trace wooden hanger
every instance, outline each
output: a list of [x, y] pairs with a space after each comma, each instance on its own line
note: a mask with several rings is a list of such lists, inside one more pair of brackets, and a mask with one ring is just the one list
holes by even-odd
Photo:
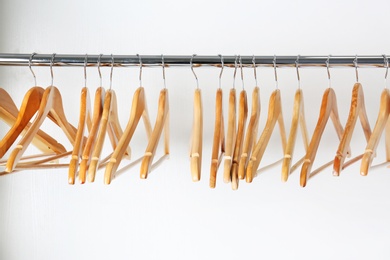
[[210, 179], [209, 184], [210, 188], [215, 188], [216, 184], [217, 171], [221, 162], [222, 157], [225, 151], [224, 123], [223, 112], [223, 92], [221, 88], [218, 88], [216, 94], [215, 118], [214, 134], [212, 151], [212, 155], [210, 171]]
[[261, 107], [260, 102], [260, 96], [259, 87], [256, 86], [253, 91], [252, 96], [252, 108], [250, 120], [248, 125], [244, 142], [240, 159], [238, 166], [239, 166], [238, 171], [238, 179], [245, 179], [245, 172], [247, 167], [248, 161], [251, 155], [251, 150], [256, 141], [257, 134], [260, 114]]
[[286, 147], [285, 154], [282, 164], [282, 181], [286, 182], [287, 181], [291, 171], [301, 164], [303, 162], [303, 158], [296, 163], [292, 168], [291, 163], [293, 158], [293, 154], [295, 146], [295, 143], [297, 135], [298, 126], [300, 127], [303, 141], [305, 150], [307, 153], [308, 146], [309, 141], [307, 128], [304, 111], [304, 103], [302, 90], [298, 89], [295, 94], [293, 110], [293, 114], [290, 132]]
[[239, 103], [239, 110], [238, 125], [236, 138], [233, 156], [233, 161], [231, 169], [232, 187], [233, 191], [238, 189], [239, 176], [238, 178], [238, 172], [240, 157], [242, 150], [244, 140], [246, 123], [248, 112], [247, 95], [245, 90], [243, 89], [240, 94]]
[[252, 154], [247, 168], [246, 175], [246, 181], [251, 183], [256, 174], [257, 170], [270, 138], [277, 121], [279, 126], [282, 143], [283, 153], [285, 153], [286, 147], [286, 136], [284, 122], [282, 112], [282, 106], [281, 101], [280, 92], [277, 88], [271, 95], [269, 103], [268, 118], [264, 129], [258, 141], [252, 150]]
[[[9, 95], [4, 89], [0, 88], [0, 118], [6, 122], [11, 128], [0, 142], [0, 159], [7, 152], [18, 136], [23, 135], [31, 125], [30, 120], [39, 108], [43, 92], [43, 89], [39, 87], [34, 87], [27, 92], [23, 99], [20, 112]], [[31, 143], [44, 153], [46, 154], [55, 153], [60, 154], [66, 152], [66, 148], [49, 135], [41, 130], [39, 130]]]
[[128, 147], [136, 128], [142, 115], [148, 139], [149, 140], [151, 136], [152, 131], [149, 114], [148, 113], [147, 106], [144, 89], [143, 87], [139, 87], [134, 94], [133, 97], [132, 105], [130, 114], [130, 118], [126, 127], [107, 165], [105, 170], [104, 181], [105, 184], [110, 184], [111, 180], [117, 169]]
[[197, 88], [194, 94], [194, 103], [193, 122], [191, 139], [190, 160], [190, 165], [192, 180], [195, 182], [200, 180], [201, 176], [202, 151], [203, 135], [203, 111], [201, 95], [201, 90]]
[[140, 171], [140, 175], [141, 179], [146, 179], [151, 169], [151, 165], [153, 161], [162, 131], [164, 128], [164, 156], [169, 155], [169, 109], [168, 90], [165, 88], [160, 91], [158, 107], [158, 111], [156, 121], [147, 147], [143, 158], [141, 164]]
[[[328, 120], [330, 116], [339, 139], [341, 139], [343, 134], [343, 128], [340, 122], [338, 113], [336, 96], [334, 91], [332, 88], [328, 88], [323, 95], [319, 117], [313, 134], [301, 169], [300, 178], [300, 186], [305, 187], [310, 176], [311, 172], [311, 168], [314, 162], [316, 154], [320, 141]], [[347, 153], [350, 154], [350, 152]]]
[[88, 88], [84, 87], [81, 92], [80, 108], [79, 121], [77, 130], [76, 137], [71, 158], [69, 165], [68, 174], [68, 184], [74, 184], [80, 156], [85, 143], [83, 145], [83, 141], [85, 141], [84, 136], [85, 125], [87, 125], [89, 131], [92, 125], [90, 111], [91, 110], [89, 93]]
[[352, 92], [352, 96], [349, 114], [340, 143], [338, 147], [336, 155], [334, 159], [333, 168], [333, 174], [338, 177], [340, 173], [343, 168], [345, 159], [347, 155], [348, 149], [357, 120], [359, 117], [361, 124], [366, 140], [369, 141], [371, 134], [371, 128], [368, 119], [365, 107], [363, 89], [361, 83], [355, 83]]
[[223, 179], [225, 183], [229, 183], [231, 180], [231, 169], [233, 158], [234, 146], [236, 138], [236, 92], [235, 88], [230, 89], [229, 98], [228, 116], [227, 129], [227, 133], [225, 141], [226, 142], [225, 146], [224, 165], [224, 172]]
[[7, 162], [6, 168], [5, 172], [12, 172], [19, 160], [38, 131], [40, 127], [49, 113], [53, 116], [70, 141], [73, 146], [75, 139], [75, 129], [67, 120], [63, 108], [61, 95], [58, 89], [54, 86], [50, 86], [44, 91], [38, 113], [31, 126], [18, 144], [12, 152]]
[[390, 110], [390, 92], [386, 87], [382, 92], [381, 96], [379, 113], [374, 128], [370, 137], [364, 153], [362, 159], [360, 169], [361, 175], [366, 176], [370, 167], [376, 152], [377, 147], [382, 133], [385, 128], [386, 157], [386, 161], [390, 161], [390, 122], [389, 118]]

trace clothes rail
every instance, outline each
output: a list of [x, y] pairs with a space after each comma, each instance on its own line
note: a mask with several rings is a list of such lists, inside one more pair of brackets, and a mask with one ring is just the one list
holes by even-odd
[[[249, 55], [245, 56], [240, 56], [243, 67], [250, 67], [254, 64], [258, 67], [271, 67], [275, 65], [278, 67], [295, 67], [299, 59], [299, 67], [326, 67], [326, 63], [328, 62], [329, 67], [355, 67], [356, 63], [359, 68], [368, 67], [376, 67], [383, 68], [388, 67], [388, 56], [384, 55], [341, 56], [256, 56]], [[213, 56], [209, 55], [186, 55], [182, 56], [176, 55], [115, 55], [92, 55], [88, 54], [86, 66], [91, 67], [97, 66], [100, 59], [100, 66], [111, 66], [113, 57], [115, 67], [140, 66], [140, 59], [143, 66], [151, 67], [156, 66], [161, 66], [163, 56], [165, 67], [177, 66], [189, 66], [192, 60], [193, 67], [206, 66], [210, 66], [221, 67], [221, 56], [217, 55]], [[50, 66], [54, 54], [34, 54], [31, 59], [32, 54], [6, 53], [0, 53], [0, 66], [28, 66], [31, 60], [31, 65], [36, 66]], [[53, 61], [53, 66], [85, 66], [86, 54], [56, 54]], [[233, 67], [238, 60], [236, 55], [222, 55], [223, 59], [224, 65]]]

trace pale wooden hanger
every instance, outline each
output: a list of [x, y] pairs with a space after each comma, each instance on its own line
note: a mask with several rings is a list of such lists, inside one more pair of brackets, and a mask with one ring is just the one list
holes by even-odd
[[359, 117], [361, 124], [366, 139], [368, 143], [371, 135], [371, 128], [368, 119], [365, 107], [363, 89], [361, 83], [355, 83], [352, 92], [352, 96], [349, 114], [346, 125], [345, 124], [344, 132], [337, 150], [333, 165], [333, 174], [338, 177], [340, 173], [343, 168], [345, 159], [347, 155], [348, 149], [357, 120]]
[[292, 122], [290, 128], [290, 132], [286, 147], [285, 154], [282, 164], [282, 181], [286, 182], [291, 172], [299, 166], [303, 161], [304, 157], [299, 160], [291, 167], [297, 134], [298, 126], [300, 127], [305, 151], [307, 152], [309, 141], [307, 127], [304, 110], [304, 104], [303, 93], [300, 88], [299, 61], [299, 55], [297, 58], [296, 65], [297, 77], [299, 86], [295, 94], [294, 101]]
[[164, 159], [169, 155], [169, 109], [168, 90], [165, 88], [160, 91], [158, 107], [158, 111], [156, 121], [143, 158], [141, 163], [140, 172], [140, 179], [146, 179], [148, 175], [151, 170], [151, 166], [153, 161], [163, 128], [164, 130]]
[[[31, 125], [30, 120], [38, 109], [41, 101], [44, 90], [39, 87], [32, 87], [26, 94], [23, 99], [20, 112], [9, 95], [4, 89], [0, 88], [0, 117], [11, 127], [10, 129], [0, 142], [0, 158], [2, 158], [16, 140], [18, 136], [22, 135]], [[41, 130], [39, 130], [31, 142], [35, 146], [44, 153], [48, 154], [55, 153], [60, 154], [66, 152], [66, 149], [52, 137]], [[54, 119], [52, 120], [56, 123]]]
[[370, 137], [361, 161], [360, 171], [361, 175], [366, 176], [370, 167], [376, 152], [377, 147], [381, 136], [383, 131], [385, 132], [386, 161], [390, 161], [390, 122], [389, 118], [390, 110], [390, 92], [386, 87], [382, 92], [381, 96], [379, 112], [374, 128]]
[[234, 146], [236, 138], [236, 123], [237, 125], [236, 118], [236, 92], [235, 88], [230, 89], [229, 97], [228, 116], [227, 129], [227, 133], [225, 139], [225, 153], [223, 159], [224, 157], [224, 166], [223, 173], [224, 171], [223, 179], [225, 183], [229, 183], [231, 180], [231, 169], [233, 158]]
[[[319, 117], [307, 151], [305, 157], [304, 161], [302, 165], [300, 176], [300, 186], [305, 187], [309, 178], [310, 178], [312, 165], [313, 165], [320, 141], [328, 120], [330, 116], [339, 139], [341, 139], [343, 134], [343, 126], [341, 125], [338, 113], [336, 96], [334, 90], [329, 87], [323, 95]], [[347, 154], [350, 154], [349, 150]]]
[[87, 125], [88, 130], [90, 130], [92, 125], [90, 111], [91, 110], [89, 92], [87, 87], [83, 87], [81, 92], [80, 109], [79, 120], [75, 143], [74, 144], [73, 150], [69, 164], [68, 175], [68, 184], [74, 184], [80, 157], [85, 144], [83, 141], [87, 141], [84, 138], [85, 125]]
[[143, 118], [144, 123], [148, 139], [149, 140], [151, 136], [152, 132], [149, 114], [148, 113], [147, 106], [144, 89], [143, 87], [139, 87], [134, 94], [132, 104], [129, 121], [108, 163], [105, 170], [104, 181], [105, 184], [110, 184], [111, 180], [115, 173], [126, 151], [141, 117]]
[[256, 86], [252, 93], [252, 102], [251, 115], [250, 120], [248, 125], [244, 142], [242, 152], [240, 159], [238, 171], [238, 175], [239, 179], [244, 179], [247, 166], [249, 160], [251, 155], [251, 151], [256, 141], [259, 122], [260, 113], [261, 109], [259, 87]]

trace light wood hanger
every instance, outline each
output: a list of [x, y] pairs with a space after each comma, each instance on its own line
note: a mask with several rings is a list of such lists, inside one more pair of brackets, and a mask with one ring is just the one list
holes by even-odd
[[190, 165], [192, 180], [195, 182], [200, 180], [201, 176], [202, 153], [203, 133], [203, 111], [201, 95], [201, 90], [197, 88], [194, 94], [194, 101], [193, 122], [191, 139], [190, 160]]
[[231, 175], [232, 181], [231, 185], [233, 190], [237, 190], [239, 181], [238, 172], [240, 157], [242, 150], [244, 140], [246, 123], [248, 112], [247, 95], [245, 90], [243, 89], [240, 94], [239, 103], [239, 111], [237, 133], [236, 138], [233, 156], [233, 160], [231, 170]]
[[282, 112], [282, 106], [281, 101], [280, 92], [277, 88], [271, 95], [269, 103], [268, 118], [264, 129], [261, 135], [259, 140], [253, 148], [251, 157], [247, 167], [246, 176], [246, 181], [250, 183], [256, 175], [257, 170], [271, 136], [277, 121], [279, 126], [280, 131], [280, 135], [282, 142], [283, 153], [285, 153], [286, 147], [286, 136], [284, 122]]
[[[39, 107], [43, 93], [43, 89], [39, 87], [34, 87], [27, 92], [23, 99], [20, 112], [9, 95], [4, 89], [0, 88], [0, 118], [4, 120], [11, 127], [10, 129], [0, 142], [0, 159], [7, 152], [18, 136], [24, 134], [31, 125], [30, 120], [34, 114], [35, 114]], [[49, 135], [41, 130], [39, 130], [31, 142], [35, 146], [44, 153], [49, 154], [53, 152], [59, 154], [66, 152], [66, 148]]]
[[216, 94], [215, 118], [214, 134], [212, 151], [212, 155], [210, 171], [210, 179], [209, 184], [210, 188], [215, 188], [216, 182], [217, 172], [222, 159], [222, 157], [225, 151], [224, 123], [223, 112], [223, 92], [221, 88], [218, 88]]
[[33, 122], [31, 126], [18, 144], [14, 149], [11, 154], [7, 162], [5, 171], [9, 172], [13, 171], [19, 160], [25, 151], [42, 124], [50, 112], [55, 119], [70, 141], [73, 146], [75, 139], [75, 129], [67, 120], [63, 108], [61, 95], [58, 89], [53, 86], [49, 86], [44, 92], [38, 112], [36, 117]]
[[85, 141], [84, 136], [85, 125], [87, 125], [88, 130], [90, 130], [92, 125], [90, 112], [91, 108], [90, 101], [89, 92], [87, 87], [83, 87], [81, 93], [80, 108], [79, 121], [77, 130], [76, 137], [71, 158], [69, 165], [68, 174], [68, 184], [74, 184], [75, 182], [76, 173], [78, 168], [80, 156], [85, 143], [82, 142]]
[[261, 109], [260, 100], [260, 96], [259, 87], [256, 86], [253, 91], [252, 96], [252, 108], [250, 120], [248, 125], [244, 142], [242, 152], [240, 159], [238, 171], [238, 175], [239, 179], [245, 179], [245, 173], [247, 166], [251, 153], [252, 148], [256, 141], [257, 134], [259, 122], [260, 113]]
[[366, 176], [370, 167], [376, 152], [377, 147], [381, 136], [383, 131], [385, 132], [386, 162], [390, 161], [390, 122], [389, 118], [390, 110], [390, 92], [386, 87], [382, 92], [381, 96], [379, 112], [374, 128], [370, 137], [361, 161], [360, 171], [361, 175]]
[[368, 119], [365, 107], [363, 89], [361, 83], [355, 83], [352, 92], [352, 96], [349, 114], [346, 125], [345, 124], [344, 132], [337, 150], [333, 165], [333, 174], [338, 177], [340, 173], [343, 168], [345, 159], [347, 155], [348, 149], [357, 120], [359, 117], [361, 124], [366, 140], [369, 141], [371, 134], [371, 128]]
[[[343, 128], [340, 122], [338, 113], [336, 96], [334, 91], [332, 88], [328, 88], [323, 95], [319, 117], [306, 154], [304, 161], [302, 165], [300, 176], [300, 186], [305, 187], [310, 176], [311, 172], [312, 165], [313, 165], [320, 141], [328, 120], [330, 116], [339, 139], [340, 140], [343, 134]], [[347, 154], [350, 154], [349, 150]]]
[[297, 134], [298, 126], [300, 127], [303, 141], [305, 150], [307, 152], [309, 141], [308, 133], [307, 128], [304, 111], [304, 103], [302, 90], [298, 89], [295, 94], [293, 110], [293, 115], [292, 120], [289, 137], [287, 143], [284, 158], [282, 164], [282, 181], [287, 182], [290, 172], [302, 163], [304, 158], [300, 160], [294, 165], [291, 167]]
[[146, 179], [151, 169], [151, 167], [161, 135], [163, 128], [164, 130], [164, 158], [169, 154], [169, 109], [168, 90], [165, 88], [160, 91], [158, 107], [158, 111], [156, 121], [147, 147], [143, 158], [141, 163], [140, 172], [140, 179]]
[[142, 116], [144, 123], [148, 139], [149, 140], [151, 136], [152, 131], [149, 114], [147, 108], [147, 106], [144, 89], [143, 87], [139, 87], [134, 94], [132, 104], [129, 121], [115, 149], [115, 150], [106, 166], [104, 178], [104, 184], [110, 184], [111, 180], [115, 173], [126, 151], [135, 131], [139, 121]]
[[227, 133], [225, 139], [225, 143], [224, 166], [224, 172], [223, 179], [225, 183], [229, 183], [231, 180], [231, 169], [233, 158], [234, 146], [236, 138], [236, 123], [237, 125], [236, 118], [236, 92], [235, 88], [230, 89], [229, 97], [228, 116], [227, 129]]

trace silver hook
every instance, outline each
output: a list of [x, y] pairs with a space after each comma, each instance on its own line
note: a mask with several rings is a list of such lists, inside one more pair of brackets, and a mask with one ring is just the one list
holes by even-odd
[[255, 55], [253, 55], [252, 61], [254, 70], [254, 74], [256, 86], [258, 86], [257, 77], [256, 66], [255, 59]]
[[191, 58], [190, 63], [191, 69], [195, 77], [197, 85], [197, 89], [199, 89], [199, 84], [197, 76], [194, 71], [193, 64], [193, 58], [198, 54], [193, 54]]
[[87, 87], [87, 74], [86, 69], [88, 61], [88, 54], [85, 55], [84, 64], [84, 75], [85, 83], [85, 87]]
[[138, 54], [135, 54], [138, 56], [139, 60], [139, 68], [140, 66], [139, 78], [140, 86], [142, 86], [142, 70], [143, 64], [141, 58], [142, 57]]
[[328, 84], [329, 86], [327, 87], [331, 88], [331, 80], [330, 71], [329, 64], [331, 55], [328, 55], [328, 57], [325, 63], [326, 63], [327, 72], [328, 76]]
[[221, 89], [221, 78], [223, 73], [224, 67], [224, 59], [222, 55], [221, 54], [217, 55], [220, 56], [221, 60], [221, 70], [219, 76], [219, 89]]
[[34, 53], [31, 54], [29, 61], [29, 68], [31, 72], [32, 73], [34, 78], [34, 83], [36, 87], [37, 85], [36, 80], [36, 76], [33, 70], [32, 69], [31, 65], [33, 57], [34, 57], [34, 55], [38, 54], [34, 52]]
[[244, 89], [244, 85], [243, 72], [243, 68], [241, 55], [239, 55], [240, 70], [241, 74], [242, 86], [243, 91]]
[[236, 54], [235, 56], [235, 61], [234, 63], [235, 67], [233, 77], [233, 89], [235, 89], [235, 82], [237, 69], [238, 65], [237, 60], [238, 60], [238, 56]]
[[112, 77], [113, 73], [114, 61], [114, 57], [112, 53], [111, 55], [111, 64], [110, 79], [110, 86], [109, 88], [111, 91], [112, 87]]
[[101, 58], [103, 55], [104, 54], [99, 54], [98, 59], [98, 61], [97, 66], [100, 79], [100, 86], [102, 86], [102, 76], [100, 68], [101, 64]]
[[384, 61], [384, 67], [386, 68], [385, 77], [385, 88], [387, 88], [387, 79], [389, 67], [389, 61], [386, 55], [384, 54], [383, 53]]
[[53, 53], [50, 64], [51, 81], [51, 86], [53, 86], [53, 78], [54, 78], [53, 74], [53, 70], [52, 68], [54, 61], [56, 53]]
[[356, 82], [359, 82], [358, 73], [358, 63], [357, 59], [358, 61], [357, 53], [354, 60], [355, 70], [356, 78]]
[[274, 55], [273, 64], [274, 68], [274, 72], [275, 82], [276, 89], [278, 89], [278, 80], [276, 66], [277, 68], [276, 63], [276, 55]]
[[300, 54], [299, 56], [298, 54], [297, 59], [295, 62], [297, 75], [298, 83], [298, 89], [300, 89], [300, 81], [299, 66], [299, 62]]
[[161, 55], [162, 63], [163, 76], [164, 84], [164, 89], [166, 89], [166, 85], [165, 70], [165, 65], [164, 58], [163, 54]]

